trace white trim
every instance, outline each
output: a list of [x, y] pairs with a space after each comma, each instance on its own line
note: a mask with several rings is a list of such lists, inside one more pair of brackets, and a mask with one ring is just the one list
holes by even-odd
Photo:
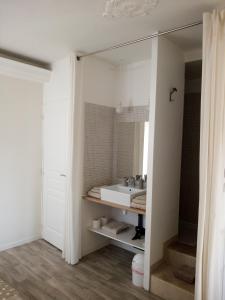
[[75, 238], [74, 261], [77, 263], [82, 256], [82, 204], [83, 182], [83, 167], [84, 139], [84, 113], [83, 90], [83, 84], [84, 68], [85, 60], [78, 62], [76, 58], [77, 53], [74, 53], [74, 57], [73, 61], [74, 65], [73, 72], [73, 103], [74, 107], [73, 114], [73, 149], [72, 164], [73, 162], [71, 189], [72, 187], [72, 195], [74, 207], [74, 232]]
[[9, 58], [0, 57], [0, 74], [21, 79], [40, 82], [43, 83], [49, 81], [51, 73], [52, 72], [48, 70], [43, 68], [31, 65], [16, 61], [8, 59]]
[[145, 242], [145, 246], [144, 269], [144, 289], [148, 291], [150, 290], [151, 266], [151, 234], [152, 212], [152, 202], [153, 180], [154, 147], [155, 131], [155, 121], [156, 99], [157, 82], [158, 70], [158, 42], [159, 38], [158, 37], [152, 40], [152, 60], [151, 69], [150, 92], [149, 117], [149, 124], [152, 124], [149, 127], [149, 134], [148, 157], [148, 169], [147, 174], [148, 178], [147, 182], [146, 207]]
[[19, 246], [29, 243], [42, 238], [41, 235], [37, 235], [35, 236], [31, 236], [31, 237], [16, 241], [11, 243], [5, 244], [0, 245], [0, 252], [3, 251]]

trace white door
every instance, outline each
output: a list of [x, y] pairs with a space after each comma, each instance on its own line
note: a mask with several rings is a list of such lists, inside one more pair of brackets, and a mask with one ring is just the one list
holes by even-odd
[[44, 106], [43, 131], [43, 234], [43, 238], [58, 248], [62, 250], [63, 245], [65, 210], [65, 204], [67, 193], [67, 183], [68, 167], [67, 162], [69, 142], [68, 130], [69, 118], [69, 101], [66, 99], [58, 100], [49, 100], [45, 101]]

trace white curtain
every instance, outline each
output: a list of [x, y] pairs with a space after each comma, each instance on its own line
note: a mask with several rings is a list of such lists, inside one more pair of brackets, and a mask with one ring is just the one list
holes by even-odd
[[71, 126], [70, 138], [71, 140], [70, 150], [68, 154], [69, 171], [66, 202], [65, 209], [64, 243], [62, 256], [68, 264], [76, 264], [79, 260], [81, 256], [81, 206], [82, 184], [82, 169], [83, 155], [82, 157], [83, 149], [83, 104], [80, 103], [81, 99], [80, 90], [81, 92], [81, 63], [77, 62], [75, 54], [72, 54], [70, 58], [71, 77], [70, 80], [71, 108], [70, 122]]
[[225, 175], [225, 11], [215, 11], [212, 13], [205, 13], [203, 17], [203, 63], [202, 86], [201, 115], [200, 159], [200, 190], [199, 219], [198, 238], [195, 300], [220, 300], [225, 299], [224, 274], [224, 262], [225, 250], [224, 246], [225, 236], [225, 211], [224, 207]]

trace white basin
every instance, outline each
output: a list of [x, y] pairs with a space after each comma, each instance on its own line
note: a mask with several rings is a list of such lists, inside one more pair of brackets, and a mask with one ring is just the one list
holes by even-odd
[[105, 201], [111, 202], [117, 204], [130, 207], [131, 201], [131, 200], [137, 196], [142, 195], [146, 193], [146, 191], [147, 190], [130, 187], [123, 186], [118, 184], [118, 185], [107, 186], [103, 188], [101, 188], [101, 199]]

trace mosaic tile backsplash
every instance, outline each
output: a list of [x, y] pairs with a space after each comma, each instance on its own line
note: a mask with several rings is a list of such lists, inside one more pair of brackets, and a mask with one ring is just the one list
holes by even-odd
[[84, 193], [94, 186], [98, 186], [104, 184], [111, 184], [112, 176], [113, 143], [113, 129], [114, 115], [115, 111], [114, 108], [98, 105], [86, 103], [85, 108], [85, 136], [84, 169]]
[[[85, 133], [84, 168], [84, 194], [94, 186], [99, 186], [105, 184], [110, 185], [115, 179], [115, 164], [117, 164], [117, 172], [122, 175], [131, 172], [131, 166], [129, 162], [132, 158], [132, 151], [129, 152], [129, 148], [131, 148], [133, 141], [130, 137], [132, 136], [132, 124], [128, 122], [141, 122], [148, 121], [148, 116], [149, 114], [147, 106], [133, 107], [124, 109], [124, 113], [118, 114], [114, 108], [89, 103], [85, 103]], [[115, 142], [114, 141], [119, 139], [123, 140], [124, 151], [117, 151]], [[117, 122], [124, 122], [123, 130], [118, 134], [117, 130], [118, 130]], [[119, 164], [119, 170], [118, 167], [118, 162], [123, 162]], [[126, 150], [128, 154], [126, 155]]]

